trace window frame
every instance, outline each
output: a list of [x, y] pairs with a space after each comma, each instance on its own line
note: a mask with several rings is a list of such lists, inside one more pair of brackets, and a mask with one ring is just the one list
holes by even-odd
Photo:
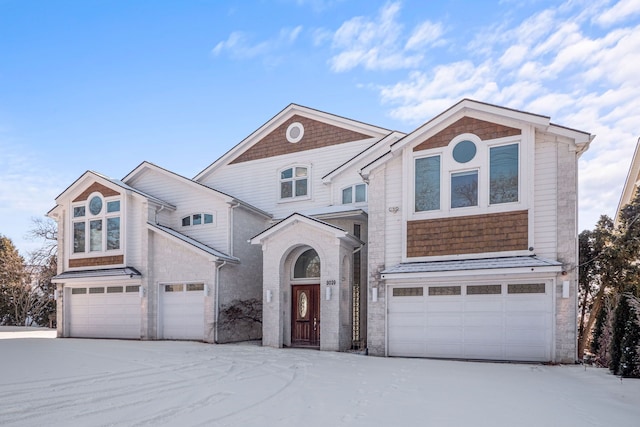
[[[303, 200], [307, 200], [311, 199], [312, 192], [311, 181], [311, 174], [312, 170], [311, 165], [305, 164], [292, 164], [294, 165], [289, 165], [278, 170], [277, 175], [278, 179], [277, 192], [277, 197], [278, 203], [284, 203]], [[306, 194], [302, 195], [296, 196], [296, 181], [306, 180]], [[282, 182], [292, 182], [291, 197], [282, 197]], [[307, 172], [304, 178], [300, 177], [296, 179], [296, 168], [305, 168]], [[292, 168], [292, 178], [282, 178], [282, 173]]]
[[[368, 185], [365, 183], [358, 183], [350, 185], [341, 188], [339, 194], [340, 205], [362, 205], [368, 203]], [[365, 194], [364, 201], [356, 201], [357, 187], [364, 186], [365, 190]], [[351, 201], [346, 203], [344, 201], [344, 191], [351, 189]]]
[[[201, 227], [205, 226], [212, 227], [216, 226], [217, 213], [214, 211], [202, 211], [198, 212], [193, 212], [185, 216], [182, 216], [179, 223], [181, 228]], [[205, 222], [207, 216], [211, 216], [212, 220], [211, 222]], [[199, 223], [195, 223], [195, 218], [197, 215], [200, 216]], [[189, 218], [189, 223], [185, 225], [185, 220]]]
[[[528, 209], [529, 200], [528, 191], [532, 179], [525, 175], [530, 155], [525, 149], [526, 138], [524, 134], [490, 140], [483, 141], [474, 134], [465, 133], [457, 136], [451, 140], [447, 146], [424, 150], [414, 151], [410, 148], [406, 151], [405, 164], [408, 171], [406, 182], [408, 188], [407, 207], [407, 220], [433, 219], [437, 218], [496, 213], [515, 210]], [[518, 151], [518, 201], [498, 203], [490, 203], [490, 177], [491, 163], [490, 154], [492, 148], [516, 144]], [[416, 209], [416, 161], [421, 159], [440, 156], [440, 209], [420, 211]], [[478, 175], [478, 183], [477, 206], [451, 207], [452, 176], [458, 173], [475, 171]], [[465, 140], [469, 140], [476, 144], [476, 153], [473, 159], [464, 163], [460, 163], [454, 160], [453, 153], [456, 144]]]
[[[110, 196], [106, 197], [99, 192], [92, 192], [85, 200], [77, 202], [71, 202], [70, 207], [69, 229], [67, 234], [68, 240], [69, 258], [73, 259], [90, 258], [94, 257], [118, 255], [124, 254], [125, 238], [125, 221], [123, 221], [125, 208], [125, 199], [122, 195]], [[116, 218], [119, 219], [118, 235], [118, 248], [114, 249], [109, 249], [109, 221]], [[91, 223], [95, 221], [101, 221], [100, 244], [100, 249], [91, 250]], [[75, 252], [75, 238], [76, 224], [84, 224], [84, 250]], [[99, 197], [102, 202], [102, 206], [101, 210], [97, 215], [93, 215], [89, 208], [90, 201], [95, 197]], [[119, 202], [119, 210], [108, 212], [108, 205], [113, 202]], [[76, 209], [84, 207], [84, 215], [75, 217]]]

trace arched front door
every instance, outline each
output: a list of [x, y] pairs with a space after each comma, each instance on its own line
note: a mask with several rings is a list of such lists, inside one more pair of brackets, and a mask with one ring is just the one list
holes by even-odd
[[[291, 332], [291, 345], [295, 347], [314, 347], [319, 348], [320, 344], [320, 287], [319, 283], [309, 283], [309, 281], [319, 280], [320, 276], [320, 262], [319, 257], [315, 250], [309, 249], [301, 254], [295, 262], [293, 272], [291, 317], [292, 321]], [[303, 284], [296, 284], [296, 282], [306, 282]]]

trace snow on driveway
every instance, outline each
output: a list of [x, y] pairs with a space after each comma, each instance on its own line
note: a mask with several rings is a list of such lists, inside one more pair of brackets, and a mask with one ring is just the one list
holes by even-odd
[[640, 426], [640, 380], [621, 380], [602, 369], [578, 366], [553, 366], [369, 357], [360, 355], [309, 350], [264, 348], [256, 345], [212, 345], [192, 342], [67, 339], [45, 339], [56, 335], [50, 331], [12, 331], [0, 327], [0, 425], [31, 426], [255, 426], [537, 426]]

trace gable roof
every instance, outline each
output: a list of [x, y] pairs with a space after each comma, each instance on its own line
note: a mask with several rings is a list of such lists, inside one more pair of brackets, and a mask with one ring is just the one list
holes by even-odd
[[162, 174], [172, 179], [176, 179], [195, 188], [213, 192], [222, 198], [228, 203], [234, 204], [238, 204], [246, 208], [267, 218], [271, 218], [272, 215], [250, 204], [212, 187], [193, 180], [159, 166], [147, 161], [144, 161], [125, 176], [122, 181], [129, 182], [142, 174], [147, 170], [152, 170]]
[[176, 210], [175, 206], [156, 197], [148, 194], [132, 187], [119, 180], [111, 178], [107, 176], [94, 171], [87, 171], [77, 179], [55, 198], [56, 201], [65, 196], [82, 184], [92, 178], [96, 181], [109, 185], [109, 184], [114, 185], [125, 191], [145, 198], [151, 202], [169, 209]]
[[297, 116], [330, 125], [360, 134], [362, 134], [360, 139], [371, 138], [380, 138], [388, 134], [389, 130], [372, 125], [295, 104], [290, 104], [263, 125], [194, 177], [194, 181], [199, 181], [220, 167], [231, 163], [238, 158], [280, 126], [295, 116]]
[[640, 138], [638, 138], [634, 152], [621, 195], [615, 215], [614, 221], [617, 225], [620, 212], [623, 207], [631, 202], [635, 194], [637, 184], [640, 179]]
[[328, 233], [332, 234], [337, 238], [351, 241], [355, 246], [364, 245], [363, 241], [350, 234], [343, 229], [327, 222], [314, 218], [295, 212], [286, 218], [263, 231], [249, 240], [253, 244], [261, 244], [263, 240], [277, 233], [286, 228], [299, 222], [304, 223]]
[[390, 150], [369, 163], [362, 168], [362, 174], [366, 177], [370, 170], [385, 162], [397, 153], [401, 152], [402, 148], [418, 140], [435, 135], [446, 127], [457, 117], [463, 117], [469, 115], [477, 115], [483, 117], [496, 117], [510, 123], [526, 123], [540, 130], [573, 139], [576, 145], [578, 156], [587, 150], [589, 145], [595, 136], [586, 132], [551, 123], [550, 117], [487, 103], [465, 98], [426, 122], [404, 137], [390, 145]]
[[151, 230], [159, 233], [173, 241], [193, 250], [203, 253], [214, 261], [220, 260], [233, 263], [238, 263], [241, 261], [236, 257], [230, 256], [207, 245], [172, 229], [168, 227], [147, 222], [147, 227]]

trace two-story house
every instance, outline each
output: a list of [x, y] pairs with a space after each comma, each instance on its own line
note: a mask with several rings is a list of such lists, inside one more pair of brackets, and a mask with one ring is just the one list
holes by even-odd
[[57, 206], [49, 213], [59, 225], [58, 336], [76, 336], [157, 339], [193, 339], [220, 343], [261, 337], [264, 346], [307, 347], [338, 351], [366, 345], [370, 354], [381, 355], [511, 360], [574, 361], [576, 316], [577, 159], [592, 139], [589, 134], [551, 124], [549, 118], [464, 99], [408, 135], [291, 104], [191, 180], [145, 162], [119, 181], [88, 171], [56, 199]]

